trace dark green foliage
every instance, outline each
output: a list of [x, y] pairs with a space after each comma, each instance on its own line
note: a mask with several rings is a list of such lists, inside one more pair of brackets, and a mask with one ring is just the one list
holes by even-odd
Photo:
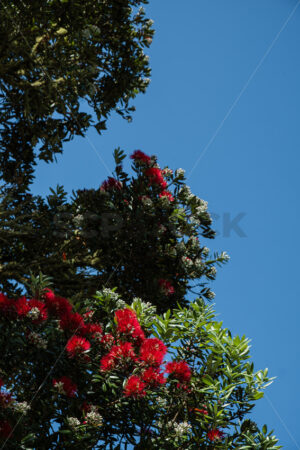
[[[207, 283], [215, 278], [215, 265], [227, 260], [227, 254], [210, 256], [205, 244], [206, 239], [214, 236], [206, 203], [191, 193], [184, 183], [184, 176], [179, 172], [168, 177], [169, 188], [173, 190], [174, 202], [159, 197], [159, 188], [150, 185], [143, 166], [133, 165], [136, 175], [131, 178], [121, 169], [120, 160], [125, 155], [116, 152], [116, 175], [122, 185], [122, 189], [94, 189], [77, 191], [69, 202], [63, 188], [57, 187], [46, 199], [4, 190], [0, 205], [0, 238], [2, 245], [0, 260], [0, 290], [12, 296], [22, 291], [16, 286], [26, 284], [31, 274], [44, 273], [51, 277], [58, 293], [79, 299], [95, 294], [100, 285], [115, 286], [126, 301], [136, 295], [153, 303], [162, 311], [179, 304], [186, 304], [185, 294], [191, 289], [205, 298], [214, 298]], [[167, 280], [174, 288], [174, 294], [167, 295], [161, 291], [160, 279]], [[200, 243], [197, 237], [199, 233], [202, 238]]]
[[[75, 134], [83, 136], [90, 125], [94, 124], [99, 133], [106, 128], [106, 121], [111, 111], [115, 110], [130, 121], [132, 109], [128, 102], [140, 92], [144, 92], [147, 85], [150, 72], [147, 59], [142, 49], [150, 45], [153, 32], [151, 28], [152, 21], [146, 19], [143, 10], [137, 10], [138, 6], [147, 2], [147, 0], [20, 0], [9, 1], [4, 0], [0, 7], [0, 176], [7, 182], [17, 184], [20, 189], [25, 190], [32, 177], [36, 156], [46, 161], [53, 161], [55, 154], [62, 152], [63, 143], [70, 140]], [[91, 114], [94, 110], [97, 120], [93, 122]]]

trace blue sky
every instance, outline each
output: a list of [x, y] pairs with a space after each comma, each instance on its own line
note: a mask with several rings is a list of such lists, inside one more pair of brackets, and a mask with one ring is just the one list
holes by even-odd
[[[186, 169], [192, 191], [208, 202], [210, 210], [217, 219], [215, 225], [220, 234], [209, 246], [214, 250], [227, 250], [232, 260], [220, 271], [213, 288], [216, 293], [216, 309], [225, 326], [237, 334], [244, 334], [252, 340], [252, 355], [257, 369], [268, 367], [271, 375], [278, 378], [267, 391], [267, 397], [259, 402], [253, 414], [257, 421], [274, 429], [285, 449], [300, 449], [299, 408], [300, 398], [299, 375], [300, 368], [299, 347], [299, 286], [298, 279], [300, 244], [298, 236], [300, 221], [299, 207], [300, 135], [300, 8], [298, 0], [155, 0], [149, 1], [148, 14], [155, 22], [156, 35], [149, 53], [152, 70], [152, 82], [146, 94], [138, 97], [135, 102], [137, 110], [130, 125], [114, 114], [110, 120], [108, 130], [101, 138], [91, 129], [87, 139], [79, 138], [65, 146], [65, 153], [58, 157], [58, 164], [48, 165], [42, 162], [38, 164], [33, 193], [47, 194], [50, 186], [62, 184], [69, 190], [85, 187], [97, 187], [108, 174], [107, 169], [113, 169], [112, 150], [119, 146], [129, 153], [138, 148], [150, 154], [157, 154], [161, 165]], [[246, 237], [239, 236], [234, 228], [228, 227], [228, 222], [240, 214], [244, 215], [238, 223]]]

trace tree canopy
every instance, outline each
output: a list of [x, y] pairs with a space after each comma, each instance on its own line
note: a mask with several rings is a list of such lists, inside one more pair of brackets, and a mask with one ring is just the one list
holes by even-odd
[[[17, 185], [20, 190], [26, 189], [32, 178], [36, 157], [45, 161], [52, 161], [56, 154], [62, 152], [63, 143], [78, 135], [83, 136], [88, 128], [93, 124], [99, 132], [105, 129], [108, 116], [114, 110], [130, 121], [134, 107], [130, 105], [130, 100], [140, 92], [144, 92], [149, 82], [150, 71], [147, 57], [143, 51], [152, 41], [152, 21], [146, 18], [142, 6], [148, 0], [3, 0], [0, 6], [0, 176], [5, 181]], [[96, 120], [92, 117], [93, 112]]]
[[130, 100], [147, 88], [150, 69], [143, 48], [150, 46], [153, 33], [151, 20], [147, 19], [141, 6], [146, 0], [15, 0], [0, 2], [0, 178], [2, 182], [0, 189], [0, 446], [9, 449], [127, 449], [129, 444], [137, 450], [208, 449], [279, 449], [276, 437], [264, 426], [261, 430], [250, 415], [256, 401], [262, 397], [264, 388], [271, 382], [267, 370], [255, 371], [249, 355], [249, 341], [244, 337], [234, 336], [217, 320], [210, 302], [215, 296], [210, 287], [219, 266], [229, 259], [225, 252], [212, 254], [205, 243], [215, 236], [206, 202], [192, 193], [186, 182], [183, 169], [161, 168], [157, 159], [136, 149], [131, 155], [131, 174], [124, 170], [125, 152], [115, 149], [115, 172], [94, 189], [76, 190], [70, 196], [62, 186], [52, 187], [47, 197], [33, 196], [29, 190], [37, 160], [53, 161], [65, 142], [77, 135], [84, 136], [92, 124], [101, 133], [111, 112], [116, 111], [129, 121], [133, 110]]

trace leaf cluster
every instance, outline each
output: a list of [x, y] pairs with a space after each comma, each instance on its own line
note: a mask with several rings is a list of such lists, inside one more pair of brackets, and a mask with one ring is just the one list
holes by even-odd
[[142, 6], [138, 11], [137, 7], [147, 2], [147, 0], [21, 0], [7, 1], [3, 0], [0, 9], [0, 175], [3, 180], [18, 186], [19, 190], [26, 190], [33, 176], [33, 169], [37, 157], [47, 162], [54, 160], [55, 155], [62, 152], [63, 143], [70, 140], [77, 135], [84, 136], [89, 126], [94, 125], [99, 133], [106, 129], [106, 122], [111, 112], [115, 110], [127, 120], [131, 120], [131, 114], [134, 109], [129, 102], [140, 92], [144, 92], [149, 82], [150, 71], [148, 61], [143, 49], [149, 47], [153, 36], [152, 21], [147, 18]]

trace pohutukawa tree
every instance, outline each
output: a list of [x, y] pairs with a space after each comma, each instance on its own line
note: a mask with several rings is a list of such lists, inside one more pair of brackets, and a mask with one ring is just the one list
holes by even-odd
[[150, 45], [153, 33], [152, 24], [140, 7], [147, 0], [22, 0], [4, 1], [0, 5], [0, 173], [3, 184], [0, 189], [0, 446], [9, 449], [126, 449], [129, 444], [136, 449], [278, 449], [276, 438], [264, 426], [261, 431], [250, 414], [256, 400], [263, 396], [263, 389], [271, 382], [266, 371], [256, 371], [249, 359], [249, 341], [245, 338], [235, 337], [217, 321], [209, 301], [215, 297], [209, 286], [216, 275], [217, 266], [228, 260], [226, 253], [211, 255], [205, 243], [215, 236], [206, 202], [192, 194], [185, 182], [184, 171], [160, 167], [156, 158], [137, 150], [132, 154], [132, 170], [129, 175], [123, 168], [124, 152], [115, 150], [116, 172], [94, 189], [79, 190], [69, 197], [62, 186], [52, 189], [48, 197], [33, 196], [28, 192], [37, 158], [50, 162], [62, 151], [63, 143], [76, 135], [84, 135], [92, 123], [100, 133], [110, 113], [115, 110], [130, 121], [133, 108], [129, 101], [147, 87], [150, 70], [143, 48]]

